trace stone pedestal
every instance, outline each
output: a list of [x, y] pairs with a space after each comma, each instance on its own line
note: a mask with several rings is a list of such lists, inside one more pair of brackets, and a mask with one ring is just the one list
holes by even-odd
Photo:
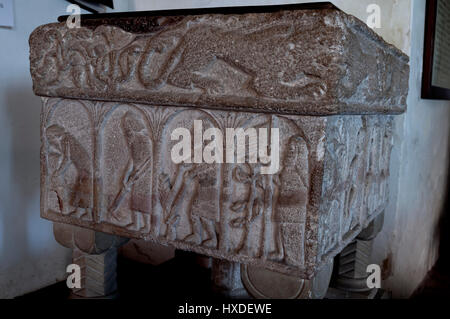
[[241, 278], [241, 265], [238, 263], [227, 261], [228, 260], [213, 259], [211, 270], [212, 274], [212, 281], [213, 287], [215, 291], [223, 296], [228, 298], [239, 299], [246, 299], [250, 297], [243, 284]]
[[[81, 17], [81, 28], [69, 29], [64, 22], [40, 26], [30, 37], [32, 74], [35, 94], [42, 96], [41, 129], [41, 216], [52, 221], [123, 237], [148, 240], [243, 265], [250, 281], [260, 275], [254, 268], [308, 283], [331, 264], [334, 257], [345, 247], [385, 209], [388, 197], [388, 183], [393, 117], [405, 111], [409, 69], [407, 57], [379, 37], [361, 22], [330, 5], [270, 7], [256, 10], [244, 9], [239, 15], [234, 11], [180, 11], [131, 16]], [[234, 144], [236, 138], [245, 151], [242, 161], [235, 157], [238, 146], [228, 154], [225, 145], [215, 148], [213, 161], [203, 160], [197, 149], [206, 149], [220, 132], [224, 135], [230, 130], [235, 130], [228, 142]], [[178, 128], [194, 134], [190, 156], [182, 162], [173, 161], [173, 151], [178, 142], [173, 136]], [[261, 151], [263, 136], [271, 146], [262, 150], [273, 159], [268, 161]], [[265, 129], [269, 136], [251, 134]], [[269, 139], [278, 129], [279, 139]], [[196, 133], [210, 136], [198, 140]]]
[[73, 250], [72, 263], [80, 267], [80, 277], [81, 287], [75, 287], [72, 291], [72, 298], [114, 298], [117, 294], [116, 276], [117, 256], [117, 249], [128, 241], [128, 239], [74, 226], [60, 223], [54, 223], [54, 235], [56, 240], [62, 245]]
[[369, 288], [367, 284], [367, 279], [369, 275], [366, 268], [371, 264], [370, 259], [372, 251], [373, 240], [378, 234], [382, 230], [384, 218], [384, 212], [375, 218], [355, 239], [336, 256], [335, 261], [334, 277], [332, 281], [330, 290], [327, 297], [332, 298], [372, 299], [376, 298], [380, 298], [385, 295], [384, 292], [376, 288]]
[[74, 288], [72, 292], [74, 298], [85, 298], [112, 297], [117, 293], [116, 272], [117, 248], [112, 248], [98, 255], [86, 254], [75, 247], [73, 254], [73, 264], [78, 264], [81, 268], [81, 288]]

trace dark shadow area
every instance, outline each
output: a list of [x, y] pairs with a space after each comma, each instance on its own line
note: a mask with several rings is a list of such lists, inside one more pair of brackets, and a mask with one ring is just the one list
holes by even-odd
[[438, 233], [440, 242], [439, 247], [439, 258], [435, 265], [411, 297], [413, 299], [421, 299], [450, 298], [450, 191], [450, 169], [447, 181], [447, 196], [443, 207], [443, 211], [439, 222]]
[[118, 274], [119, 298], [124, 299], [155, 298], [154, 300], [184, 299], [188, 298], [192, 299], [213, 300], [221, 298], [212, 291], [211, 282], [211, 274], [210, 270], [199, 266], [196, 261], [196, 255], [194, 254], [181, 251], [177, 251], [175, 258], [164, 263], [158, 266], [152, 266], [135, 262], [122, 258], [119, 263], [118, 270]]
[[[206, 269], [198, 265], [195, 254], [177, 251], [176, 257], [160, 265], [156, 266], [140, 263], [119, 257], [118, 261], [117, 276], [119, 294], [118, 299], [127, 300], [145, 299], [146, 300], [159, 300], [162, 302], [169, 300], [184, 300], [189, 299], [209, 301], [216, 301], [224, 299], [212, 290], [211, 281], [211, 273], [209, 269]], [[70, 291], [67, 287], [65, 282], [61, 282], [35, 292], [16, 298], [21, 300], [40, 299], [64, 300], [68, 299], [70, 295]]]

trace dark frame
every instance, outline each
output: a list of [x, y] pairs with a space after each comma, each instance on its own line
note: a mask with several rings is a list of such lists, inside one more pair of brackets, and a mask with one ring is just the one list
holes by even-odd
[[[190, 15], [213, 14], [235, 14], [258, 13], [263, 13], [276, 12], [282, 10], [292, 10], [301, 9], [305, 10], [310, 9], [330, 9], [339, 10], [335, 5], [330, 2], [312, 2], [310, 3], [288, 4], [272, 5], [221, 7], [213, 7], [189, 9], [170, 9], [162, 10], [121, 12], [105, 13], [83, 14], [81, 16], [81, 24], [83, 25], [83, 20], [108, 19], [129, 19], [141, 17], [158, 16], [181, 16]], [[69, 16], [69, 15], [58, 16], [58, 22], [65, 22]]]
[[[101, 4], [106, 6], [112, 9], [114, 9], [114, 5], [113, 0], [97, 0], [91, 1], [93, 0], [86, 0], [87, 4], [89, 4], [90, 1], [93, 4], [97, 5]], [[75, 0], [66, 0], [69, 2], [77, 5], [81, 8], [85, 10], [94, 14], [95, 14], [99, 13], [94, 9], [83, 3]]]
[[425, 33], [424, 50], [423, 72], [422, 87], [422, 99], [439, 99], [450, 100], [450, 89], [438, 87], [432, 85], [433, 58], [434, 54], [435, 36], [436, 23], [437, 11], [437, 6], [438, 0], [427, 0], [426, 7]]

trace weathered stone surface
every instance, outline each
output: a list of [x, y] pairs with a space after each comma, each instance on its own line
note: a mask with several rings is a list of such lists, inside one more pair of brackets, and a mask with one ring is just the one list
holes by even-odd
[[[46, 25], [34, 31], [30, 39], [30, 61], [35, 93], [44, 97], [41, 118], [41, 216], [55, 222], [86, 228], [87, 236], [82, 238], [83, 252], [99, 254], [100, 243], [106, 243], [97, 232], [132, 238], [143, 239], [212, 257], [245, 264], [246, 270], [261, 267], [273, 278], [286, 275], [296, 283], [313, 278], [376, 217], [384, 211], [388, 196], [389, 161], [392, 143], [392, 115], [405, 111], [408, 80], [408, 58], [395, 48], [387, 44], [361, 22], [335, 8], [327, 6], [320, 9], [274, 10], [259, 13], [150, 16], [110, 22], [110, 18], [88, 20], [82, 28], [69, 29], [62, 23]], [[227, 128], [255, 128], [280, 129], [280, 169], [273, 175], [261, 175], [262, 164], [175, 164], [171, 157], [171, 149], [178, 141], [171, 141], [171, 134], [177, 127], [192, 131], [196, 120], [202, 120], [203, 129], [216, 128], [224, 134]], [[80, 245], [72, 240], [76, 227], [61, 233], [60, 241], [78, 249]], [[324, 292], [321, 285], [309, 291]]]
[[227, 298], [240, 299], [248, 298], [265, 299], [322, 299], [326, 295], [333, 270], [333, 260], [331, 260], [310, 280], [300, 278], [296, 276], [291, 276], [263, 268], [241, 264], [224, 260], [214, 259], [213, 261], [211, 274], [214, 288], [216, 292]]
[[72, 288], [71, 298], [113, 298], [117, 288], [116, 282], [117, 248], [126, 243], [128, 239], [109, 234], [98, 232], [94, 230], [56, 222], [53, 226], [55, 239], [63, 246], [73, 249], [72, 258], [72, 262], [80, 267], [80, 287]]
[[131, 239], [128, 243], [121, 247], [119, 251], [120, 255], [124, 257], [138, 262], [152, 265], [156, 266], [161, 264], [174, 258], [175, 256], [175, 248], [172, 246], [161, 245], [151, 241], [147, 241], [134, 239]]
[[384, 222], [384, 214], [380, 214], [364, 229], [358, 234], [357, 238], [344, 248], [335, 259], [335, 268], [333, 272], [334, 275], [331, 284], [330, 297], [335, 298], [340, 296], [344, 297], [361, 299], [374, 299], [378, 295], [382, 295], [382, 291], [376, 288], [369, 288], [367, 284], [367, 280], [370, 274], [366, 269], [371, 264], [371, 259], [373, 240], [381, 230]]
[[[387, 201], [387, 182], [391, 144], [391, 116], [340, 116], [322, 117], [288, 116], [174, 107], [162, 107], [134, 104], [44, 98], [42, 113], [42, 150], [41, 154], [42, 174], [42, 216], [51, 220], [89, 228], [126, 237], [147, 239], [215, 257], [262, 266], [282, 272], [309, 277], [343, 248], [376, 216], [383, 211]], [[202, 120], [204, 130], [210, 127], [224, 128], [275, 127], [280, 129], [280, 169], [276, 175], [259, 175], [261, 164], [174, 164], [171, 159], [170, 150], [177, 141], [171, 141], [170, 134], [177, 126], [192, 129], [195, 120]]]
[[54, 236], [58, 243], [65, 247], [80, 251], [86, 254], [95, 255], [101, 254], [112, 249], [116, 249], [127, 242], [129, 238], [125, 238], [105, 233], [97, 232], [91, 229], [83, 228], [68, 224], [64, 224], [55, 222], [53, 225], [53, 230]]
[[117, 259], [117, 248], [112, 248], [102, 253], [97, 255], [88, 254], [74, 248], [72, 263], [81, 267], [81, 288], [75, 288], [72, 290], [73, 298], [112, 298], [117, 289], [116, 277]]
[[272, 271], [265, 268], [256, 267], [248, 265], [241, 265], [240, 270], [241, 282], [251, 297], [258, 299], [323, 299], [327, 292], [333, 270], [333, 260], [331, 260], [319, 270], [314, 277], [309, 280]]
[[241, 277], [241, 265], [235, 262], [231, 262], [227, 260], [213, 259], [212, 263], [211, 272], [211, 277], [214, 291], [218, 293], [227, 298], [238, 299], [247, 299], [250, 297], [242, 282]]
[[[30, 59], [35, 94], [42, 96], [145, 103], [157, 105], [186, 106], [306, 115], [399, 113], [405, 110], [409, 70], [407, 57], [401, 51], [386, 43], [361, 21], [334, 8], [328, 6], [321, 9], [279, 10], [274, 12], [235, 14], [212, 14], [159, 17], [153, 16], [146, 19], [122, 18], [121, 23], [111, 23], [117, 26], [103, 25], [112, 19], [87, 20], [87, 26], [69, 30], [64, 23], [44, 25], [33, 32], [30, 39], [31, 52]], [[134, 33], [121, 30], [121, 25], [127, 30], [139, 31]]]

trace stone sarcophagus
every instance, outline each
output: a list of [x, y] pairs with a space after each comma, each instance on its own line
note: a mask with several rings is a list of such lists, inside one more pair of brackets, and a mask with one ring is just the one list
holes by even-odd
[[[409, 72], [407, 56], [385, 42], [358, 20], [329, 5], [270, 7], [259, 9], [157, 12], [126, 16], [81, 16], [81, 27], [70, 28], [63, 22], [40, 26], [30, 37], [32, 75], [35, 94], [42, 96], [41, 129], [41, 216], [52, 221], [92, 230], [89, 245], [101, 246], [100, 233], [149, 240], [221, 259], [261, 267], [291, 276], [310, 279], [361, 232], [377, 216], [382, 213], [387, 203], [393, 116], [405, 111]], [[174, 160], [174, 154], [182, 155], [184, 161]], [[188, 149], [179, 146], [182, 139], [188, 144]], [[68, 236], [76, 242], [76, 230]]]

